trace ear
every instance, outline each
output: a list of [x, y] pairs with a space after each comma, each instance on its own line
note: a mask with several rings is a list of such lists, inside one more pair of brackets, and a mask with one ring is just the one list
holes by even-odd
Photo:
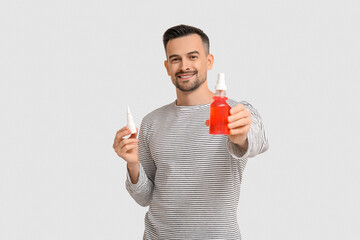
[[207, 59], [207, 70], [211, 70], [213, 66], [214, 60], [214, 56], [212, 54], [208, 54]]
[[166, 59], [164, 62], [164, 65], [167, 71], [168, 76], [170, 76], [169, 68], [168, 63], [168, 62]]

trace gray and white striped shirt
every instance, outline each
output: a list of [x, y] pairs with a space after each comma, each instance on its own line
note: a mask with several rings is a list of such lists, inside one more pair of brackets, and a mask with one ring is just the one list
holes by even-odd
[[[139, 135], [139, 154], [140, 168], [139, 181], [133, 185], [127, 172], [126, 188], [135, 201], [142, 206], [150, 206], [145, 218], [144, 239], [149, 240], [163, 239], [167, 240], [174, 239], [241, 239], [237, 218], [237, 212], [243, 171], [249, 158], [268, 150], [268, 143], [261, 118], [257, 111], [248, 102], [240, 102], [251, 112], [252, 122], [248, 135], [248, 150], [244, 152], [225, 135], [209, 135], [209, 129], [204, 122], [209, 118], [210, 104], [191, 106], [177, 106], [176, 101], [157, 109], [145, 116], [141, 124]], [[229, 98], [227, 101], [232, 108], [239, 103]]]

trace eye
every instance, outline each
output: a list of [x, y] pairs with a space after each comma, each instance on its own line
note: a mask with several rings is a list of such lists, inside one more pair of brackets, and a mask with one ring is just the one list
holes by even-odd
[[171, 61], [172, 63], [177, 62], [181, 59], [177, 58], [173, 58]]
[[192, 59], [196, 59], [199, 58], [195, 55], [191, 55], [190, 58]]

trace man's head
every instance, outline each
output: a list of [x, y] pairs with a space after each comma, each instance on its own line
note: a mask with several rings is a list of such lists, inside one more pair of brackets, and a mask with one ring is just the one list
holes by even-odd
[[207, 78], [207, 71], [212, 68], [213, 60], [213, 56], [209, 52], [209, 40], [206, 34], [201, 30], [194, 27], [183, 25], [178, 25], [167, 30], [163, 36], [163, 41], [167, 59], [164, 63], [168, 73], [171, 78], [174, 85], [180, 90], [184, 92], [190, 92], [195, 90], [205, 82]]
[[164, 34], [163, 37], [163, 41], [164, 47], [166, 52], [167, 51], [166, 47], [169, 40], [181, 37], [184, 37], [192, 34], [196, 34], [200, 36], [202, 40], [206, 54], [209, 54], [210, 46], [209, 38], [208, 37], [201, 29], [194, 27], [186, 25], [178, 25], [168, 29]]

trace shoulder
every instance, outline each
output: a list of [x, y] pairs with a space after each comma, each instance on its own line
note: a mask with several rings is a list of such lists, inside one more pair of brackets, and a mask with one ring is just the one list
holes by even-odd
[[170, 113], [173, 111], [174, 107], [174, 102], [171, 103], [166, 105], [165, 105], [154, 110], [146, 115], [145, 116], [142, 120], [142, 124], [145, 125], [150, 126], [154, 124], [155, 123], [157, 123], [163, 119]]

